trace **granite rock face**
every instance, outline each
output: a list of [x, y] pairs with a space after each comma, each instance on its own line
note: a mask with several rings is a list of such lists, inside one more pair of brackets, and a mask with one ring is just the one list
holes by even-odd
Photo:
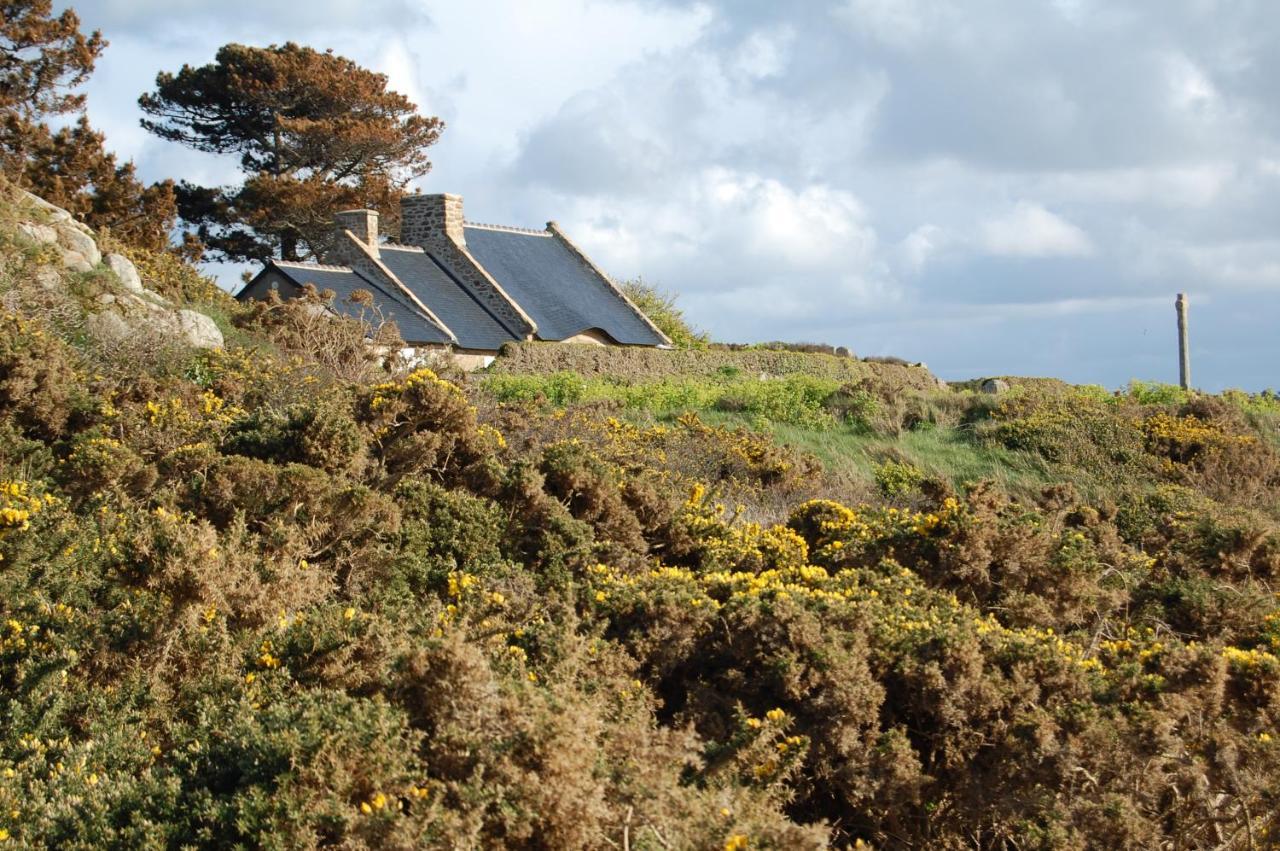
[[1007, 381], [997, 378], [989, 378], [982, 382], [980, 388], [982, 393], [993, 394], [1003, 393], [1011, 388]]
[[135, 293], [141, 293], [144, 289], [139, 273], [133, 263], [122, 255], [113, 253], [105, 256], [103, 262], [113, 272], [128, 291]]
[[177, 311], [177, 320], [180, 331], [190, 345], [199, 348], [219, 348], [223, 346], [224, 340], [223, 336], [216, 324], [210, 317], [193, 310], [184, 309]]
[[45, 289], [67, 287], [67, 274], [89, 274], [101, 269], [108, 270], [116, 283], [115, 292], [102, 293], [94, 300], [94, 310], [85, 319], [85, 328], [95, 339], [122, 344], [143, 333], [170, 337], [183, 344], [199, 348], [221, 348], [224, 342], [221, 332], [211, 318], [194, 310], [176, 309], [172, 303], [146, 288], [136, 267], [127, 257], [116, 253], [103, 254], [91, 230], [66, 211], [30, 193], [20, 192], [18, 207], [28, 215], [15, 226], [19, 236], [38, 246], [48, 246], [57, 252], [57, 262], [41, 268], [36, 274], [36, 282]]

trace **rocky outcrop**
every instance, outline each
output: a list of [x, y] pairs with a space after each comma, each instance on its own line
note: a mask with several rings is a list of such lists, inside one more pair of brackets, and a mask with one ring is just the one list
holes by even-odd
[[126, 290], [139, 294], [143, 292], [144, 288], [137, 270], [133, 263], [127, 258], [119, 254], [113, 253], [105, 256], [104, 261], [105, 265], [114, 273]]
[[998, 394], [1003, 393], [1009, 390], [1010, 386], [1008, 382], [999, 378], [988, 378], [981, 383], [980, 388], [981, 392], [988, 394]]
[[94, 338], [111, 343], [123, 343], [143, 334], [167, 336], [195, 348], [220, 348], [223, 344], [223, 335], [211, 318], [197, 311], [178, 308], [166, 299], [146, 288], [136, 266], [122, 254], [108, 253], [104, 256], [91, 230], [66, 211], [32, 194], [19, 190], [17, 208], [20, 218], [16, 226], [18, 234], [30, 242], [56, 250], [60, 269], [50, 266], [42, 267], [35, 276], [37, 284], [47, 289], [67, 286], [66, 276], [104, 271], [113, 285], [97, 296], [85, 321], [85, 328]]

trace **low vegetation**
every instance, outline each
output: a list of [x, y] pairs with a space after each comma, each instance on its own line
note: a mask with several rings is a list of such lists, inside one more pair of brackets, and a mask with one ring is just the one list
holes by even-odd
[[76, 329], [74, 297], [50, 314], [36, 277], [41, 257], [5, 242], [0, 355], [0, 837], [20, 847], [170, 847], [885, 848], [1263, 847], [1280, 826], [1280, 599], [1280, 475], [1274, 395], [1205, 397], [1142, 384], [1118, 395], [1049, 383], [1021, 385], [1001, 396], [797, 374], [775, 378], [726, 373], [640, 382], [570, 374], [455, 377], [377, 362], [358, 322], [325, 321], [302, 301], [243, 309], [208, 292], [181, 263], [134, 254], [152, 287], [220, 312], [231, 333], [225, 351], [157, 350], [110, 360]]

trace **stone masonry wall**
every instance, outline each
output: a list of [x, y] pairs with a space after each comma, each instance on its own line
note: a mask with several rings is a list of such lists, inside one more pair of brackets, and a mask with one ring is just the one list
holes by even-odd
[[429, 195], [405, 195], [401, 201], [401, 243], [424, 246], [443, 243], [446, 239], [465, 247], [463, 200], [461, 196], [449, 194], [433, 194]]
[[349, 230], [360, 240], [367, 245], [374, 256], [378, 256], [378, 237], [379, 215], [377, 211], [365, 209], [356, 209], [334, 213], [334, 219], [337, 239], [336, 244], [341, 245], [344, 241], [344, 231]]

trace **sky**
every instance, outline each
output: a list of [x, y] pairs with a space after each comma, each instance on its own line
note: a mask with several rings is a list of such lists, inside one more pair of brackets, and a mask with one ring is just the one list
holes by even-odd
[[[722, 341], [816, 341], [923, 362], [944, 379], [1030, 374], [1119, 388], [1131, 380], [1177, 381], [1175, 293], [1189, 293], [1193, 383], [1204, 389], [1280, 387], [1280, 85], [1280, 5], [1271, 0], [848, 0], [537, 0], [312, 0], [302, 7], [283, 0], [79, 0], [70, 4], [111, 42], [86, 90], [90, 120], [146, 180], [181, 178], [208, 184], [235, 182], [235, 162], [151, 137], [140, 127], [137, 100], [161, 71], [210, 62], [222, 43], [274, 44], [289, 40], [338, 53], [388, 75], [392, 87], [447, 124], [418, 189], [462, 194], [468, 220], [539, 228], [553, 218], [616, 279], [639, 278], [676, 294], [689, 320]], [[210, 268], [231, 288], [239, 269]]]

